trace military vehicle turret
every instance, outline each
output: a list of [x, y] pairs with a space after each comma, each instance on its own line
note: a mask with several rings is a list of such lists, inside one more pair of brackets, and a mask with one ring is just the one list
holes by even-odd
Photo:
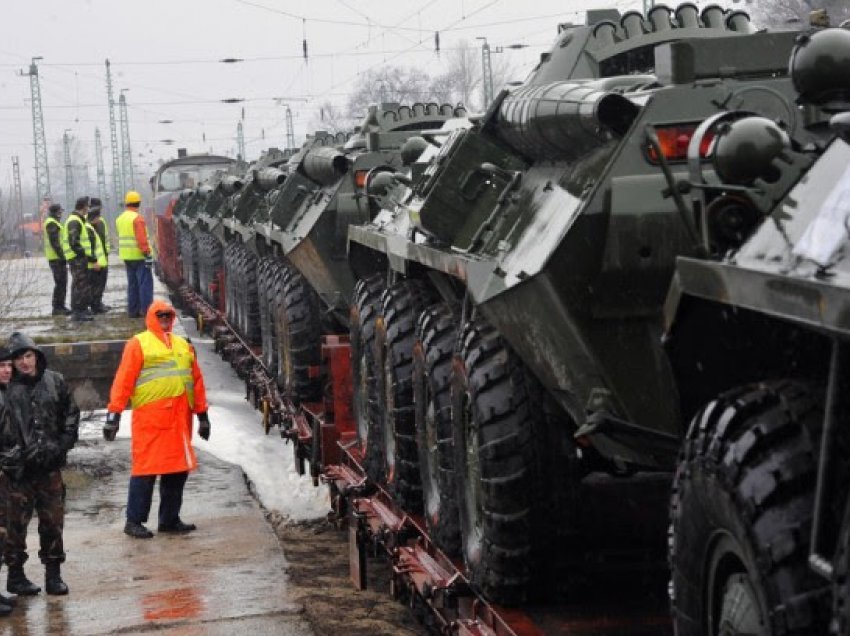
[[[763, 217], [730, 211], [695, 216], [677, 205], [659, 165], [702, 168], [714, 141], [700, 126], [735, 109], [778, 122], [772, 149], [817, 142], [829, 135], [819, 108], [798, 109], [787, 67], [796, 32], [756, 32], [745, 13], [685, 3], [673, 11], [659, 4], [645, 17], [637, 13], [589, 12], [586, 26], [561, 25], [556, 42], [524, 84], [503, 91], [473, 125], [432, 141], [440, 147], [415, 181], [401, 175], [372, 192], [386, 205], [370, 224], [349, 228], [349, 259], [359, 280], [352, 315], [353, 369], [362, 449], [370, 472], [411, 509], [422, 508], [431, 533], [446, 551], [462, 554], [473, 585], [491, 599], [508, 604], [524, 602], [549, 565], [558, 563], [553, 536], [573, 572], [588, 567], [609, 539], [640, 547], [645, 532], [659, 545], [667, 519], [625, 496], [620, 518], [593, 524], [591, 480], [606, 474], [626, 492], [631, 475], [647, 471], [673, 472], [688, 422], [702, 404], [699, 370], [683, 378], [662, 347], [664, 308], [679, 256], [704, 257], [712, 250], [732, 249]], [[648, 512], [645, 525], [626, 513], [643, 506]], [[706, 246], [707, 225], [723, 244]], [[718, 314], [705, 343], [723, 322]], [[646, 491], [667, 497], [655, 484]]]

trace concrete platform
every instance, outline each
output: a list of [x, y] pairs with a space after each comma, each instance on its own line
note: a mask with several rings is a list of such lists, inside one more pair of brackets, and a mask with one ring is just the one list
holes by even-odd
[[[190, 476], [185, 493], [183, 519], [198, 524], [198, 531], [182, 536], [159, 534], [148, 540], [131, 539], [122, 533], [129, 467], [127, 463], [129, 441], [123, 439], [112, 444], [84, 439], [73, 453], [66, 476], [68, 495], [65, 537], [67, 560], [62, 573], [72, 592], [67, 597], [38, 596], [18, 599], [18, 606], [9, 617], [0, 618], [0, 636], [125, 634], [158, 633], [177, 635], [259, 634], [300, 636], [312, 633], [302, 614], [302, 606], [291, 601], [285, 573], [286, 563], [279, 542], [248, 490], [241, 469], [199, 452], [200, 469]], [[37, 584], [43, 584], [43, 566], [37, 561], [38, 539], [35, 519], [30, 527], [27, 575]], [[155, 494], [150, 527], [155, 530], [158, 498]], [[2, 586], [5, 590], [6, 571], [3, 567]]]

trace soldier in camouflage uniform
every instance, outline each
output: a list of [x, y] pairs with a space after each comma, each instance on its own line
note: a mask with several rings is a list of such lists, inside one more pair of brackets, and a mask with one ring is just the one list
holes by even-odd
[[[6, 406], [5, 394], [12, 375], [12, 358], [10, 350], [0, 345], [0, 431], [11, 426], [11, 415]], [[6, 528], [6, 504], [8, 497], [7, 476], [0, 471], [0, 555], [5, 545], [7, 533]], [[14, 603], [12, 599], [0, 595], [0, 616], [7, 616], [11, 611]], [[2, 464], [5, 458], [0, 458], [0, 464]]]
[[68, 593], [68, 587], [61, 578], [60, 567], [65, 558], [63, 539], [65, 488], [60, 468], [65, 465], [67, 453], [76, 443], [78, 435], [79, 409], [62, 375], [47, 368], [47, 362], [43, 353], [27, 335], [17, 332], [10, 337], [8, 345], [13, 357], [14, 375], [7, 391], [7, 402], [12, 414], [13, 431], [4, 430], [0, 439], [0, 451], [14, 449], [15, 445], [21, 449], [22, 471], [7, 481], [9, 486], [7, 539], [4, 558], [9, 567], [7, 591], [21, 595], [34, 595], [41, 590], [25, 576], [23, 566], [28, 557], [26, 550], [27, 527], [35, 510], [39, 518], [40, 559], [45, 565], [45, 587], [48, 594], [61, 595]]
[[[92, 242], [99, 241], [99, 245], [108, 264], [108, 254], [110, 250], [110, 243], [107, 225], [101, 216], [102, 210], [102, 203], [100, 199], [93, 197], [90, 202], [90, 207], [88, 212], [87, 221], [91, 228], [89, 237]], [[104, 265], [99, 269], [89, 268], [89, 274], [92, 287], [89, 307], [94, 314], [105, 313], [111, 308], [103, 303], [103, 298], [108, 276], [108, 266]], [[95, 257], [99, 249], [95, 245]]]
[[92, 321], [92, 315], [88, 310], [91, 300], [92, 282], [88, 267], [89, 263], [96, 260], [89, 235], [87, 229], [86, 220], [89, 204], [89, 197], [80, 197], [75, 204], [75, 208], [68, 217], [65, 224], [65, 235], [64, 254], [70, 270], [72, 279], [71, 290], [71, 308], [73, 321]]

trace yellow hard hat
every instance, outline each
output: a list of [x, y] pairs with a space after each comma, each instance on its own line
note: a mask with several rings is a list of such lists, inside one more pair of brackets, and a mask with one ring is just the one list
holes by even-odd
[[126, 193], [125, 198], [125, 205], [140, 203], [141, 202], [141, 198], [140, 194], [136, 191], [131, 190]]

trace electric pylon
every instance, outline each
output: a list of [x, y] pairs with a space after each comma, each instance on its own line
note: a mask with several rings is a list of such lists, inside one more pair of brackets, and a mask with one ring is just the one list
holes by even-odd
[[124, 184], [127, 189], [134, 189], [134, 177], [130, 139], [126, 97], [123, 92], [127, 89], [121, 89], [119, 97], [119, 118], [121, 130], [122, 164], [122, 177]]
[[17, 217], [19, 221], [21, 245], [22, 250], [26, 250], [26, 235], [24, 224], [22, 192], [20, 170], [19, 156], [12, 156], [13, 180], [13, 198], [17, 211]]
[[292, 113], [290, 108], [287, 104], [286, 111], [286, 147], [295, 150], [295, 139]]
[[42, 57], [33, 57], [28, 72], [20, 71], [20, 76], [29, 76], [30, 80], [34, 147], [35, 153], [36, 187], [39, 204], [45, 198], [50, 197], [50, 185], [47, 150], [40, 86], [37, 62]]
[[103, 157], [103, 152], [101, 136], [99, 128], [95, 127], [95, 149], [97, 177], [97, 187], [98, 195], [104, 200], [104, 207], [107, 211], [106, 218], [111, 221], [112, 217], [111, 212], [112, 209], [109, 203], [112, 197], [107, 189], [105, 171]]
[[246, 161], [246, 155], [244, 134], [243, 125], [241, 121], [237, 125], [237, 151], [238, 159], [242, 161]]
[[67, 128], [63, 134], [63, 142], [65, 171], [66, 209], [72, 210], [75, 202], [74, 183], [73, 166], [71, 160], [71, 149], [70, 147], [71, 137]]
[[112, 182], [113, 194], [116, 208], [121, 206], [123, 202], [123, 195], [125, 190], [122, 175], [120, 164], [120, 156], [115, 115], [115, 104], [113, 94], [110, 63], [106, 58], [107, 91], [109, 111], [110, 131], [110, 137], [112, 160]]

